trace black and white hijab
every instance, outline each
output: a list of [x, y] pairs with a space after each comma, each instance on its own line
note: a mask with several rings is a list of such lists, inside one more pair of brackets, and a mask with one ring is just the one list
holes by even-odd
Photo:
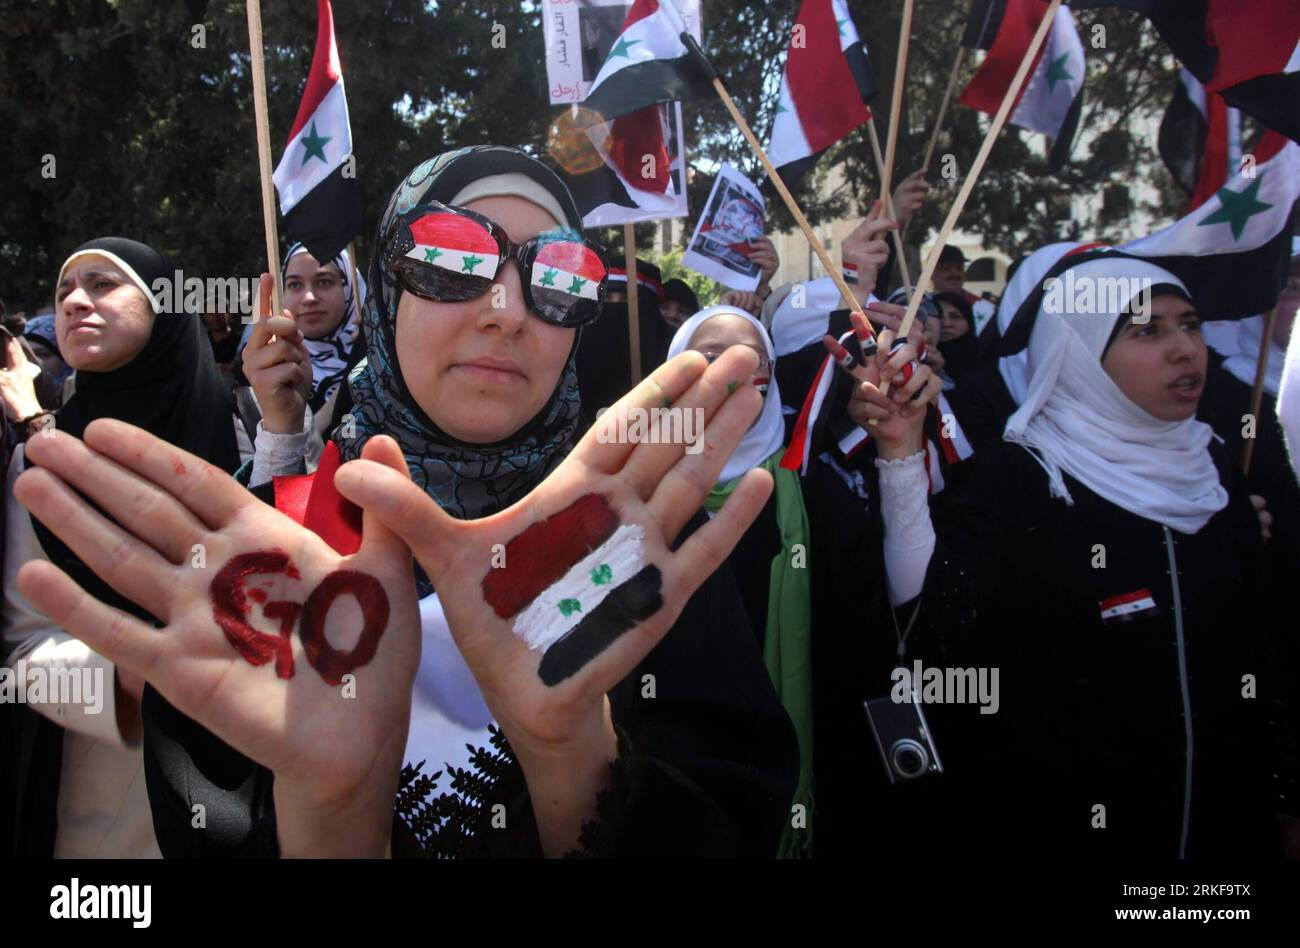
[[559, 464], [572, 445], [578, 421], [579, 397], [575, 358], [582, 330], [576, 332], [573, 346], [550, 399], [530, 421], [507, 438], [492, 444], [469, 444], [450, 437], [431, 420], [410, 393], [396, 352], [396, 319], [402, 288], [399, 278], [384, 268], [385, 237], [393, 218], [419, 204], [435, 201], [457, 207], [486, 196], [515, 195], [548, 210], [558, 226], [581, 231], [582, 217], [565, 184], [548, 166], [515, 148], [489, 145], [468, 147], [441, 154], [418, 165], [397, 187], [379, 224], [369, 269], [369, 292], [364, 311], [365, 356], [348, 375], [353, 423], [346, 437], [341, 426], [333, 436], [344, 462], [360, 457], [364, 442], [374, 434], [388, 434], [401, 445], [413, 481], [451, 515], [468, 520], [493, 514], [525, 496]]
[[[366, 283], [358, 272], [356, 287], [352, 283], [353, 263], [349, 252], [346, 248], [330, 261], [338, 270], [344, 291], [344, 315], [339, 325], [328, 334], [318, 339], [303, 339], [312, 363], [313, 376], [312, 393], [308, 404], [314, 412], [318, 412], [346, 377], [353, 348], [361, 329], [359, 309], [366, 299]], [[281, 284], [283, 288], [291, 260], [296, 256], [310, 252], [302, 243], [294, 243], [285, 255], [281, 270]]]

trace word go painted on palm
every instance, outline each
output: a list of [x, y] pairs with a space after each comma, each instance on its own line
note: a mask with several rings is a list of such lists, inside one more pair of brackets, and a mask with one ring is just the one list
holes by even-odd
[[904, 666], [896, 667], [891, 674], [892, 686], [890, 696], [895, 703], [940, 704], [979, 704], [981, 714], [996, 714], [1000, 705], [998, 667], [963, 668], [923, 667], [921, 660], [915, 660], [911, 669]]
[[689, 409], [676, 407], [641, 408], [636, 406], [619, 410], [615, 415], [605, 408], [597, 410], [597, 441], [602, 444], [685, 444], [685, 454], [694, 455], [703, 451], [704, 412], [702, 408]]
[[1150, 320], [1153, 282], [1152, 278], [1104, 277], [1076, 276], [1073, 270], [1068, 270], [1063, 278], [1051, 277], [1044, 281], [1043, 313], [1063, 315], [1112, 315], [1118, 313], [1131, 313], [1133, 324], [1144, 325]]

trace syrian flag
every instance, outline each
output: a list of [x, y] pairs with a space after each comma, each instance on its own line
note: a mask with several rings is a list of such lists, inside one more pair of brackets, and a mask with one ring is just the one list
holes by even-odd
[[530, 281], [532, 292], [536, 297], [539, 293], [560, 296], [575, 296], [596, 301], [599, 283], [606, 272], [605, 264], [594, 251], [584, 244], [573, 241], [556, 241], [544, 244], [539, 250], [533, 262]]
[[704, 66], [693, 57], [683, 38], [688, 29], [670, 0], [635, 0], [619, 35], [586, 95], [583, 105], [607, 119], [613, 119], [655, 104], [707, 97], [714, 93]]
[[1212, 197], [1194, 211], [1155, 234], [1121, 245], [1118, 250], [1148, 259], [1178, 276], [1186, 285], [1207, 319], [1249, 317], [1268, 310], [1285, 284], [1291, 249], [1293, 208], [1300, 197], [1300, 145], [1269, 134], [1256, 149], [1253, 176], [1235, 172]]
[[1100, 618], [1104, 624], [1133, 621], [1138, 618], [1151, 616], [1158, 613], [1158, 609], [1150, 589], [1143, 588], [1128, 593], [1108, 598], [1099, 602]]
[[[1048, 158], [1050, 168], [1060, 167], [1068, 158], [1080, 116], [1086, 61], [1071, 11], [1061, 6], [1008, 118], [1013, 124], [1042, 133], [1054, 140]], [[1047, 10], [1042, 0], [1007, 0], [995, 27], [992, 17], [998, 10], [976, 7], [971, 16], [983, 15], [978, 26], [968, 21], [967, 32], [983, 42], [991, 30], [994, 37], [984, 60], [958, 101], [987, 114], [996, 114]]]
[[531, 649], [542, 652], [538, 675], [550, 687], [570, 677], [627, 632], [663, 607], [660, 569], [646, 561], [644, 535], [641, 526], [622, 524], [604, 496], [589, 493], [559, 512], [529, 527], [505, 545], [502, 567], [490, 569], [482, 583], [483, 597], [500, 618], [512, 621], [513, 630]]
[[1292, 248], [1293, 210], [1300, 195], [1300, 145], [1272, 133], [1256, 149], [1257, 164], [1252, 175], [1235, 174], [1208, 202], [1157, 233], [1118, 246], [1088, 245], [1072, 249], [1052, 265], [1012, 315], [999, 343], [1001, 356], [1022, 352], [1029, 342], [1046, 287], [1067, 270], [1082, 263], [1112, 255], [1144, 259], [1172, 273], [1184, 283], [1204, 320], [1246, 319], [1272, 308], [1286, 283]]
[[1240, 148], [1240, 112], [1230, 109], [1220, 95], [1207, 92], [1202, 84], [1185, 68], [1180, 68], [1174, 94], [1160, 124], [1158, 136], [1158, 152], [1175, 181], [1191, 198], [1189, 210], [1194, 210], [1211, 197], [1227, 180], [1235, 165], [1233, 144]]
[[1183, 65], [1211, 92], [1220, 93], [1229, 105], [1253, 116], [1265, 126], [1300, 142], [1300, 4], [1293, 0], [1069, 0], [1075, 8], [1119, 7], [1137, 12], [1149, 19]]
[[318, 0], [318, 28], [315, 50], [308, 79], [288, 143], [273, 175], [288, 240], [303, 243], [315, 259], [326, 262], [337, 256], [360, 229], [359, 189], [351, 161], [352, 144], [344, 83], [336, 45], [331, 7], [328, 0]]
[[[582, 214], [584, 227], [591, 228], [683, 216], [687, 213], [685, 187], [685, 162], [682, 154], [681, 105], [676, 103], [668, 106], [655, 105], [586, 129], [584, 133], [602, 162], [594, 170], [579, 172], [560, 171]], [[676, 135], [671, 134], [668, 121], [675, 122]]]
[[866, 51], [849, 14], [845, 0], [803, 0], [788, 52], [767, 154], [783, 180], [791, 188], [811, 168], [824, 151], [872, 118], [867, 103], [876, 90]]
[[500, 263], [499, 248], [496, 242], [484, 228], [471, 220], [454, 214], [428, 214], [410, 225], [415, 246], [404, 254], [408, 258], [458, 274], [468, 274], [488, 279], [494, 278]]

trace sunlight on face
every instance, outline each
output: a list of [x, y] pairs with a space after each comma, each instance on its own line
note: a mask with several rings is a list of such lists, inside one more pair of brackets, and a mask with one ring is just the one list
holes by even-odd
[[[519, 271], [514, 261], [508, 261], [497, 278], [505, 293], [490, 291], [474, 299], [456, 303], [433, 302], [403, 291], [397, 307], [396, 342], [398, 360], [410, 392], [427, 416], [448, 435], [466, 443], [486, 444], [507, 439], [541, 411], [556, 388], [574, 342], [577, 330], [544, 323], [524, 306]], [[512, 241], [522, 242], [559, 226], [549, 213], [527, 200], [512, 196], [495, 196], [470, 202], [466, 207], [495, 221], [505, 229]], [[495, 309], [494, 298], [506, 304]]]
[[143, 349], [151, 336], [155, 315], [143, 291], [115, 264], [106, 257], [95, 254], [80, 258], [65, 271], [55, 293], [56, 333], [59, 349], [68, 365], [80, 372], [107, 372], [129, 364]]
[[1103, 368], [1130, 400], [1154, 417], [1163, 421], [1177, 421], [1194, 416], [1204, 388], [1207, 363], [1207, 350], [1200, 331], [1200, 319], [1191, 303], [1175, 295], [1160, 295], [1151, 300], [1151, 319], [1144, 325], [1127, 324], [1112, 341], [1102, 361]]

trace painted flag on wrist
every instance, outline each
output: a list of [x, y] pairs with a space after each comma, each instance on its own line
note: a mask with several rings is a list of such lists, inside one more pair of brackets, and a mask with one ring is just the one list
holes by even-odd
[[635, 0], [625, 19], [622, 29], [586, 95], [582, 105], [608, 120], [660, 103], [704, 98], [715, 94], [704, 67], [691, 54], [682, 37], [688, 30], [671, 0]]
[[1300, 141], [1300, 4], [1293, 0], [1069, 0], [1076, 9], [1117, 7], [1145, 15], [1182, 64], [1211, 92], [1221, 93], [1227, 104], [1255, 117], [1265, 126], [1293, 140]]
[[[1046, 135], [1054, 140], [1048, 156], [1049, 166], [1056, 169], [1067, 161], [1080, 118], [1086, 61], [1071, 12], [1063, 6], [1058, 9], [1048, 37], [1039, 50], [1037, 60], [1024, 81], [1008, 118], [1011, 123]], [[1047, 10], [1044, 0], [1009, 0], [1004, 4], [975, 4], [967, 24], [966, 37], [977, 44], [991, 40], [985, 59], [959, 97], [961, 103], [988, 114], [996, 114]]]
[[662, 607], [662, 578], [659, 569], [645, 560], [644, 530], [637, 524], [622, 524], [604, 496], [588, 493], [552, 516], [533, 524], [504, 546], [504, 565], [490, 570], [481, 583], [485, 600], [500, 618], [512, 621], [512, 631], [532, 649], [543, 652], [538, 672], [544, 683], [552, 687], [577, 672], [624, 634]]
[[865, 47], [859, 37], [844, 0], [803, 0], [789, 46], [768, 151], [769, 158], [788, 187], [793, 187], [827, 149], [872, 118], [867, 103], [877, 91]]
[[318, 24], [316, 44], [308, 79], [288, 143], [273, 175], [288, 241], [302, 243], [316, 260], [327, 261], [337, 256], [360, 229], [359, 190], [351, 157], [352, 143], [344, 82], [334, 34], [332, 11], [329, 0], [318, 0]]

